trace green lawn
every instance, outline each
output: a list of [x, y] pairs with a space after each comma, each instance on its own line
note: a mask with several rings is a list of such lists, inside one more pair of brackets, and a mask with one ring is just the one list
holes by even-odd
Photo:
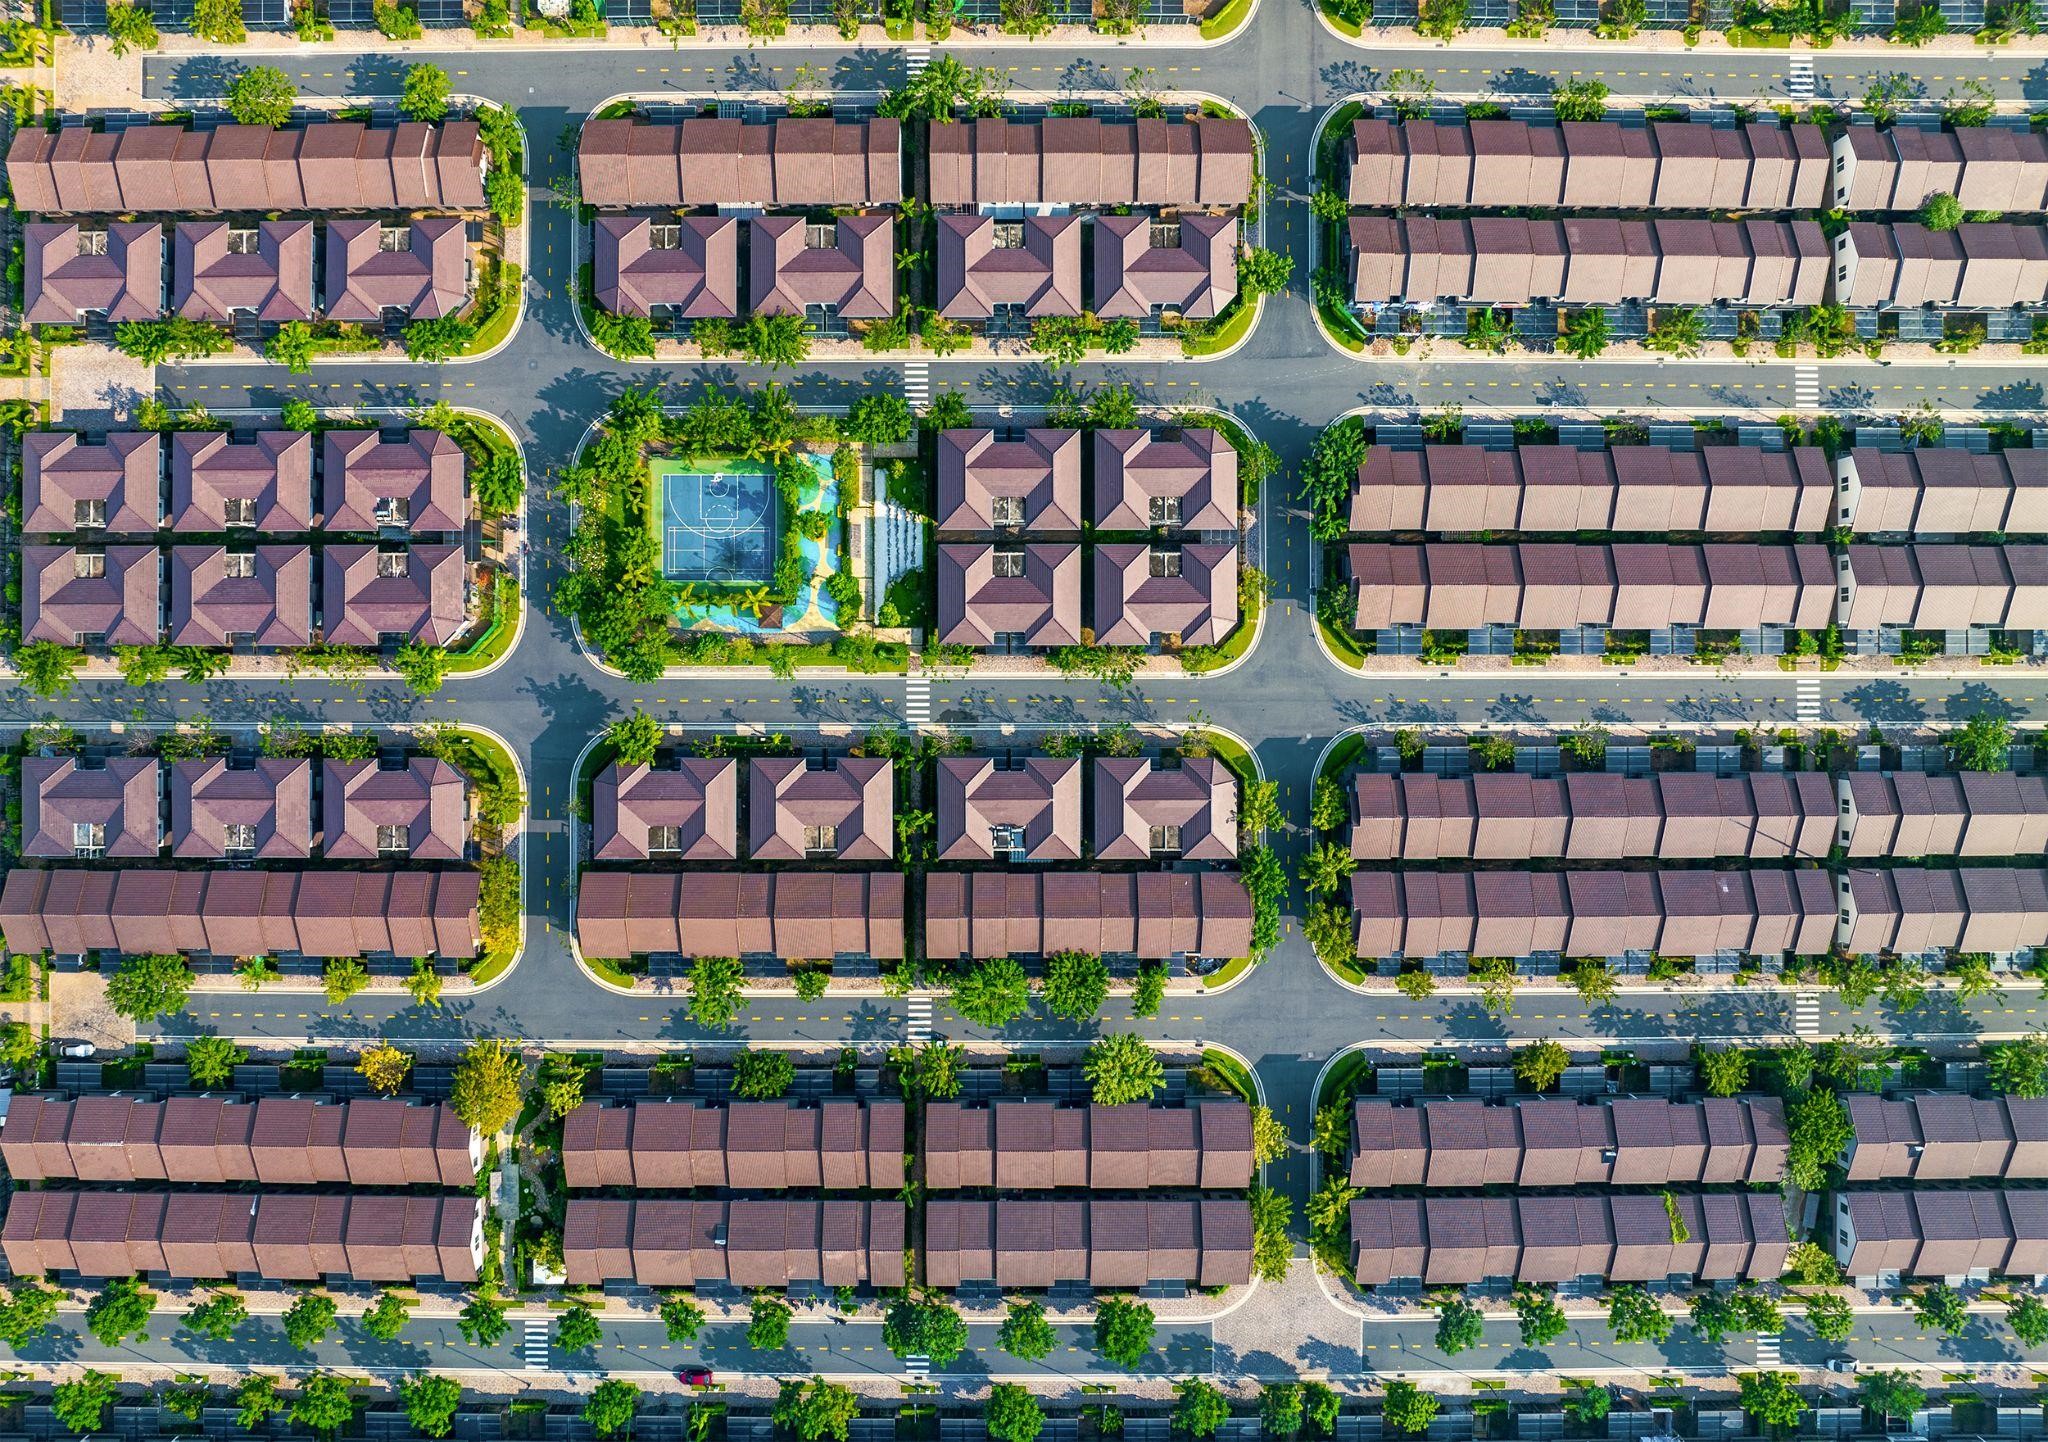
[[1256, 1104], [1258, 1095], [1256, 1086], [1250, 1073], [1235, 1056], [1217, 1049], [1205, 1049], [1202, 1054], [1204, 1068], [1213, 1072], [1222, 1085], [1235, 1092], [1249, 1104]]
[[1214, 329], [1206, 333], [1183, 338], [1183, 354], [1190, 357], [1218, 354], [1238, 342], [1251, 330], [1260, 309], [1255, 301], [1241, 295], [1234, 299]]
[[1359, 38], [1362, 34], [1362, 27], [1338, 16], [1328, 3], [1322, 3], [1320, 7], [1323, 18], [1341, 34], [1351, 38]]
[[1184, 651], [1181, 659], [1185, 671], [1190, 674], [1203, 674], [1218, 670], [1243, 656], [1250, 646], [1258, 631], [1258, 619], [1264, 603], [1260, 602], [1242, 617], [1239, 624], [1217, 645], [1213, 661], [1203, 660], [1190, 663]]
[[479, 321], [475, 334], [462, 353], [467, 356], [481, 355], [509, 336], [521, 313], [522, 269], [516, 264], [505, 262], [500, 269], [501, 300], [495, 310]]
[[1368, 663], [1369, 655], [1363, 652], [1349, 636], [1335, 630], [1318, 620], [1318, 629], [1329, 649], [1344, 665], [1355, 670], [1363, 670]]
[[484, 627], [471, 642], [448, 655], [448, 674], [455, 675], [477, 672], [494, 663], [508, 652], [519, 633], [519, 594], [517, 580], [508, 573], [498, 571], [485, 599], [488, 619]]
[[1230, 34], [1244, 24], [1250, 13], [1254, 0], [1231, 0], [1226, 6], [1214, 16], [1202, 21], [1200, 27], [1202, 38], [1206, 40], [1214, 40]]
[[1315, 1107], [1319, 1110], [1330, 1103], [1346, 1100], [1359, 1091], [1370, 1078], [1373, 1069], [1368, 1057], [1362, 1050], [1342, 1054], [1324, 1075], [1315, 1100]]

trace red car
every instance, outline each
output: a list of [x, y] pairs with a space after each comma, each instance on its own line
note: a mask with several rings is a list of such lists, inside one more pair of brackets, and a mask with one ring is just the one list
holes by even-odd
[[713, 1372], [708, 1368], [699, 1366], [679, 1368], [677, 1372], [678, 1380], [687, 1385], [698, 1387], [710, 1387], [714, 1381]]

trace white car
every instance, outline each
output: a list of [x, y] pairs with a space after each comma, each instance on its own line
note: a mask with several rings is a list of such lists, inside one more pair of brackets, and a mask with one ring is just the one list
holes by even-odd
[[59, 1053], [62, 1057], [74, 1059], [84, 1059], [94, 1057], [97, 1049], [94, 1043], [86, 1042], [76, 1042], [60, 1046]]

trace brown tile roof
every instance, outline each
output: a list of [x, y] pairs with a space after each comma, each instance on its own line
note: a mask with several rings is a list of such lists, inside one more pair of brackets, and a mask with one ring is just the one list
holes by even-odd
[[728, 216], [675, 217], [662, 223], [674, 226], [673, 241], [657, 245], [653, 219], [645, 216], [598, 216], [593, 223], [594, 296], [599, 307], [624, 316], [648, 316], [658, 307], [684, 319], [739, 317], [738, 220]]
[[153, 433], [114, 433], [91, 445], [80, 434], [66, 431], [30, 431], [22, 439], [22, 503], [25, 514], [22, 529], [26, 533], [73, 532], [91, 508], [104, 522], [90, 528], [104, 534], [152, 534], [158, 527], [158, 479], [162, 438]]
[[402, 226], [402, 246], [387, 249], [384, 240], [387, 223], [376, 219], [330, 220], [325, 229], [323, 308], [329, 319], [380, 322], [387, 311], [398, 310], [411, 320], [454, 316], [467, 302], [470, 292], [468, 247], [463, 220], [451, 217], [414, 218]]
[[[171, 596], [168, 633], [171, 644], [222, 647], [246, 642], [259, 647], [302, 647], [311, 643], [312, 548], [304, 543], [231, 548], [225, 545], [183, 545], [170, 547]], [[248, 575], [230, 574], [230, 561], [251, 571]]]
[[[1174, 531], [1236, 531], [1239, 507], [1238, 458], [1227, 438], [1207, 427], [1151, 431], [1112, 429], [1094, 431], [1094, 523], [1099, 531], [1145, 531], [1161, 524]], [[1154, 500], [1172, 502], [1166, 520], [1154, 521]]]
[[684, 860], [737, 860], [737, 761], [731, 758], [685, 758], [673, 767], [609, 765], [594, 779], [592, 801], [592, 856], [598, 860], [646, 860], [650, 855], [650, 835], [655, 826], [677, 829], [676, 848], [661, 854]]
[[228, 826], [253, 827], [255, 859], [305, 859], [311, 854], [312, 764], [306, 758], [260, 757], [248, 768], [231, 768], [224, 757], [174, 761], [171, 768], [171, 849], [178, 858], [225, 858]]
[[1036, 861], [1079, 861], [1081, 844], [1081, 764], [1076, 758], [1024, 757], [1019, 765], [999, 765], [995, 758], [941, 757], [937, 773], [937, 857], [945, 861], [988, 861], [996, 858], [995, 841], [998, 829], [1015, 836], [1015, 850], [1005, 850], [1005, 859]]
[[1238, 622], [1238, 552], [1234, 543], [1152, 545], [1140, 543], [1104, 543], [1094, 548], [1093, 602], [1097, 642], [1103, 645], [1148, 646], [1158, 637], [1168, 646], [1219, 643]]
[[313, 438], [309, 432], [259, 431], [251, 442], [241, 442], [225, 431], [184, 431], [171, 435], [171, 527], [180, 532], [224, 532], [233, 529], [227, 520], [229, 501], [251, 503], [253, 520], [246, 524], [255, 532], [284, 533], [311, 529], [316, 515], [312, 500]]
[[1082, 216], [1071, 213], [1057, 216], [1027, 216], [1017, 220], [1001, 220], [989, 215], [945, 214], [938, 218], [938, 310], [945, 317], [964, 320], [991, 319], [999, 306], [1020, 308], [1024, 316], [1078, 316], [1083, 311], [1081, 262]]
[[995, 431], [987, 429], [953, 429], [937, 433], [937, 526], [940, 531], [995, 531], [994, 502], [999, 498], [1023, 501], [1022, 527], [1035, 534], [1081, 530], [1080, 482], [1082, 437], [1076, 430], [1029, 429], [1017, 440], [999, 440]]
[[737, 1286], [782, 1287], [793, 1281], [811, 1281], [833, 1286], [871, 1283], [877, 1287], [902, 1285], [903, 1205], [900, 1201], [821, 1201], [739, 1200], [724, 1202], [654, 1199], [621, 1202], [574, 1198], [567, 1203], [563, 1253], [572, 1285], [635, 1280], [644, 1285], [679, 1285], [728, 1280]]
[[401, 440], [388, 441], [375, 429], [329, 429], [322, 438], [322, 491], [326, 530], [372, 533], [392, 526], [415, 534], [462, 531], [469, 517], [465, 455], [454, 439], [438, 431], [412, 429]]
[[1054, 647], [1081, 643], [1080, 546], [1070, 543], [1029, 543], [1022, 546], [1023, 574], [999, 575], [996, 570], [998, 547], [987, 542], [975, 544], [942, 544], [939, 548], [939, 629], [944, 642], [986, 647], [996, 644], [997, 637], [1018, 636], [1026, 647]]
[[1094, 763], [1095, 823], [1095, 856], [1101, 860], [1149, 860], [1153, 854], [1153, 832], [1161, 827], [1169, 829], [1168, 845], [1184, 860], [1224, 860], [1237, 855], [1237, 787], [1230, 769], [1210, 758], [1185, 758], [1178, 767], [1163, 768], [1147, 757], [1097, 757]]
[[[824, 854], [843, 861], [884, 861], [894, 854], [894, 768], [888, 759], [842, 756], [814, 769], [803, 757], [753, 758], [749, 763], [749, 857], [755, 860], [802, 860]], [[809, 848], [817, 829], [825, 828], [827, 843], [819, 852]]]
[[[458, 637], [469, 622], [469, 576], [461, 544], [413, 544], [398, 550], [372, 545], [326, 545], [322, 551], [324, 640], [334, 644], [376, 647], [390, 634], [431, 645], [445, 645]], [[397, 574], [382, 574], [384, 554], [403, 556], [403, 567]]]
[[681, 873], [656, 874], [592, 871], [581, 877], [577, 897], [577, 940], [587, 955], [609, 958], [655, 953], [695, 955], [777, 954], [787, 959], [812, 959], [841, 953], [891, 959], [903, 955], [903, 876], [897, 872], [690, 872], [684, 887]]
[[323, 855], [328, 860], [375, 860], [382, 854], [380, 833], [386, 828], [403, 828], [407, 857], [412, 861], [461, 860], [467, 844], [468, 782], [461, 770], [436, 758], [412, 757], [402, 768], [385, 770], [376, 759], [323, 762]]
[[26, 264], [22, 320], [30, 324], [78, 324], [87, 313], [99, 312], [110, 322], [156, 319], [163, 311], [165, 244], [160, 223], [118, 222], [84, 231], [75, 223], [37, 221], [22, 227]]
[[1229, 208], [1245, 205], [1251, 192], [1253, 144], [1249, 123], [1236, 117], [1189, 116], [1181, 120], [1059, 117], [1035, 121], [992, 118], [931, 127], [928, 160], [931, 203], [944, 208], [1013, 203], [1106, 206], [1124, 204]]
[[24, 640], [48, 640], [68, 647], [79, 643], [80, 637], [97, 637], [107, 644], [155, 644], [159, 639], [160, 618], [158, 592], [159, 555], [155, 547], [121, 546], [84, 548], [34, 545], [22, 547], [24, 566], [22, 620]]
[[1141, 318], [1167, 312], [1197, 319], [1214, 319], [1236, 296], [1237, 223], [1234, 217], [1187, 214], [1171, 225], [1169, 243], [1154, 243], [1163, 232], [1150, 216], [1106, 214], [1095, 218], [1092, 296], [1096, 313], [1105, 318]]
[[311, 321], [315, 316], [312, 278], [313, 222], [309, 220], [260, 221], [255, 228], [255, 249], [231, 248], [231, 226], [225, 221], [178, 221], [173, 228], [173, 310], [186, 317], [228, 325], [239, 312], [267, 322]]
[[828, 118], [780, 118], [763, 124], [703, 116], [660, 125], [633, 118], [588, 121], [580, 132], [578, 165], [584, 202], [600, 208], [741, 205], [791, 207], [897, 203], [903, 198], [900, 122], [878, 117], [841, 121]]
[[1031, 874], [980, 872], [931, 872], [926, 882], [925, 952], [935, 959], [983, 958], [1074, 949], [1132, 953], [1148, 960], [1187, 953], [1216, 957], [1244, 956], [1250, 945], [1250, 904], [1241, 877], [1220, 871], [1157, 873], [1054, 872]]
[[69, 859], [77, 855], [76, 827], [97, 827], [97, 845], [107, 858], [156, 857], [161, 843], [158, 822], [159, 763], [154, 757], [110, 756], [98, 767], [84, 767], [74, 757], [27, 756], [21, 764], [22, 855]]

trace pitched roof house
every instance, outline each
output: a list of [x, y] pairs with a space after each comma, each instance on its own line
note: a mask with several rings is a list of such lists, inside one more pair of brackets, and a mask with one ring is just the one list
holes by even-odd
[[462, 531], [469, 513], [464, 452], [453, 438], [439, 431], [412, 429], [401, 440], [389, 441], [375, 429], [329, 429], [322, 438], [322, 492], [328, 532], [373, 532], [383, 528], [403, 528], [414, 534]]
[[672, 766], [609, 764], [593, 781], [591, 818], [593, 859], [600, 860], [646, 860], [652, 858], [691, 860], [737, 860], [737, 761], [732, 758], [681, 757]]
[[976, 544], [943, 544], [939, 548], [939, 627], [942, 640], [950, 644], [1046, 647], [1079, 644], [1081, 628], [1080, 583], [1080, 548], [1077, 544], [1039, 543], [1002, 547], [987, 542]]
[[647, 317], [659, 311], [676, 318], [735, 318], [739, 315], [738, 220], [729, 216], [689, 216], [656, 219], [644, 216], [598, 216], [593, 224], [594, 299], [600, 307], [619, 315]]
[[897, 203], [903, 198], [900, 122], [892, 118], [782, 117], [764, 123], [700, 116], [662, 124], [637, 117], [588, 120], [580, 131], [578, 168], [584, 202], [600, 208], [749, 206], [800, 207]]
[[1094, 764], [1094, 810], [1095, 854], [1099, 860], [1147, 860], [1168, 854], [1184, 860], [1222, 860], [1237, 855], [1237, 785], [1232, 772], [1214, 758], [1188, 757], [1175, 767], [1162, 767], [1151, 757], [1097, 757]]
[[109, 858], [156, 857], [160, 848], [158, 799], [159, 763], [154, 757], [109, 756], [98, 766], [82, 765], [76, 757], [27, 756], [22, 762], [22, 855], [69, 859], [74, 857]]
[[1074, 430], [1028, 429], [1017, 439], [1000, 439], [992, 429], [954, 429], [937, 433], [937, 528], [943, 531], [987, 531], [1010, 527], [1038, 534], [1081, 530], [1080, 471], [1082, 435]]
[[898, 871], [633, 871], [592, 869], [581, 876], [576, 896], [578, 941], [586, 955], [610, 959], [652, 954], [729, 956], [768, 955], [798, 960], [841, 955], [886, 958], [903, 955], [904, 876]]
[[101, 313], [110, 322], [157, 319], [163, 312], [164, 234], [160, 223], [116, 222], [100, 227], [82, 227], [74, 223], [35, 221], [23, 226], [25, 265], [23, 320], [29, 324], [77, 324], [89, 313]]
[[1214, 319], [1236, 295], [1237, 223], [1234, 217], [1189, 213], [1169, 222], [1142, 215], [1100, 215], [1094, 221], [1093, 301], [1097, 314], [1104, 318], [1142, 318], [1167, 312], [1197, 319]]
[[1098, 644], [1148, 646], [1157, 638], [1177, 637], [1181, 645], [1213, 645], [1234, 629], [1238, 621], [1238, 551], [1233, 543], [1185, 544], [1103, 543], [1094, 547], [1094, 618]]
[[314, 233], [311, 220], [261, 220], [253, 229], [234, 227], [222, 220], [180, 221], [174, 226], [172, 307], [180, 316], [229, 325], [240, 312], [266, 322], [312, 321], [314, 314], [312, 270]]
[[938, 218], [938, 291], [940, 315], [959, 320], [989, 320], [1002, 308], [1026, 316], [1078, 316], [1083, 311], [1081, 258], [1082, 216], [1071, 214], [1001, 219], [985, 214], [944, 214]]
[[171, 851], [176, 857], [218, 859], [234, 856], [265, 860], [309, 858], [312, 838], [312, 765], [307, 758], [260, 757], [247, 767], [232, 767], [224, 756], [174, 762], [171, 769]]
[[163, 438], [154, 433], [112, 433], [95, 445], [73, 431], [30, 431], [21, 438], [23, 531], [30, 534], [88, 529], [110, 534], [149, 534], [158, 526], [158, 481]]
[[403, 767], [386, 769], [375, 759], [323, 762], [323, 856], [330, 860], [371, 860], [396, 856], [416, 861], [461, 860], [466, 849], [469, 803], [467, 778], [458, 768], [435, 758], [411, 757]]
[[401, 311], [410, 320], [457, 315], [469, 298], [469, 260], [464, 221], [454, 217], [421, 217], [400, 223], [371, 219], [328, 220], [325, 233], [324, 311], [330, 319], [381, 323], [387, 311]]
[[755, 313], [803, 315], [817, 307], [846, 319], [872, 319], [893, 315], [895, 279], [892, 218], [887, 214], [842, 215], [831, 226], [810, 224], [803, 216], [762, 216], [749, 219], [749, 291], [751, 308]]
[[22, 603], [23, 640], [48, 640], [64, 646], [83, 644], [154, 644], [160, 639], [159, 552], [151, 546], [116, 546], [94, 549], [33, 545], [23, 547], [24, 577]]
[[893, 763], [885, 758], [839, 756], [814, 769], [801, 757], [756, 757], [749, 762], [749, 856], [756, 860], [800, 860], [831, 857], [844, 861], [888, 860], [893, 853]]
[[1092, 520], [1099, 531], [1137, 531], [1157, 528], [1191, 531], [1238, 529], [1238, 456], [1228, 440], [1213, 429], [1197, 427], [1171, 430], [1103, 429], [1093, 432], [1094, 470]]
[[1248, 203], [1254, 166], [1250, 123], [1242, 118], [1191, 115], [1168, 118], [1049, 117], [1041, 120], [981, 118], [931, 129], [927, 157], [931, 202], [941, 207], [1023, 204], [1082, 206], [1142, 205], [1235, 208]]
[[168, 636], [172, 645], [286, 647], [309, 645], [312, 637], [311, 613], [312, 549], [305, 543], [234, 548], [224, 545], [182, 545], [170, 547], [171, 593]]
[[468, 572], [461, 545], [414, 544], [399, 550], [366, 545], [326, 545], [322, 551], [325, 640], [337, 644], [380, 647], [389, 636], [443, 646], [459, 635], [468, 623]]
[[1004, 760], [992, 757], [944, 757], [937, 762], [936, 855], [946, 861], [992, 861], [999, 855], [1011, 861], [1079, 861], [1081, 846], [1081, 771], [1078, 759], [1033, 756]]
[[1251, 902], [1241, 875], [1223, 871], [1047, 872], [1012, 870], [934, 871], [927, 877], [925, 927], [927, 955], [937, 959], [979, 959], [1017, 955], [1048, 955], [1062, 951], [1130, 954], [1146, 959], [1198, 956], [1228, 958], [1246, 955], [1251, 943]]
[[311, 529], [316, 515], [312, 500], [313, 436], [306, 432], [265, 430], [243, 443], [224, 431], [182, 431], [171, 434], [171, 524], [174, 531], [216, 533], [240, 529], [279, 534]]

